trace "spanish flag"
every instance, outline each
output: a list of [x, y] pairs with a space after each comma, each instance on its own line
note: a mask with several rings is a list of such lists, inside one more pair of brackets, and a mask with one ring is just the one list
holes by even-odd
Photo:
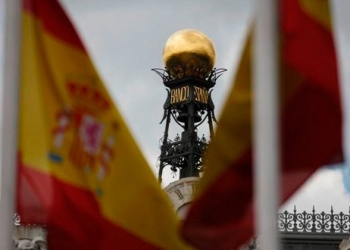
[[[323, 165], [342, 161], [342, 113], [337, 64], [333, 38], [329, 4], [327, 0], [280, 0], [279, 24], [280, 34], [280, 49], [279, 53], [281, 73], [279, 83], [280, 87], [281, 159], [281, 168], [282, 198], [284, 202], [316, 170]], [[191, 208], [182, 229], [182, 233], [187, 240], [200, 249], [235, 249], [247, 241], [253, 234], [253, 201], [252, 153], [252, 71], [251, 67], [252, 57], [250, 36], [247, 41], [233, 86], [220, 120], [216, 134], [208, 151], [208, 166], [202, 181], [202, 188], [199, 196]]]
[[104, 249], [188, 249], [177, 235], [176, 227], [178, 222], [169, 202], [134, 141], [127, 127], [103, 84], [74, 28], [57, 0], [24, 0], [22, 18], [22, 39], [19, 130], [19, 153], [18, 198], [17, 207], [22, 223], [45, 224], [48, 230], [48, 242], [50, 250], [73, 249], [89, 250]]

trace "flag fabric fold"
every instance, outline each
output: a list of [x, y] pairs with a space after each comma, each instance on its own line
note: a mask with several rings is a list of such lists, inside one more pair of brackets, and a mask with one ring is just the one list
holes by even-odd
[[22, 20], [22, 56], [20, 92], [18, 174], [18, 192], [17, 209], [23, 223], [42, 224], [47, 226], [49, 249], [188, 249], [178, 236], [176, 230], [178, 221], [166, 196], [163, 192], [133, 139], [128, 129], [101, 80], [72, 24], [57, 0], [24, 0]]
[[[280, 0], [280, 16], [279, 20], [280, 38], [280, 76], [279, 85], [280, 91], [281, 155], [281, 170], [282, 196], [283, 202], [290, 197], [316, 169], [324, 165], [342, 161], [342, 112], [336, 55], [334, 45], [329, 6], [327, 0]], [[253, 227], [254, 217], [253, 213], [252, 140], [252, 113], [253, 92], [251, 84], [251, 64], [252, 60], [251, 43], [252, 38], [249, 34], [243, 53], [237, 74], [230, 94], [221, 116], [216, 134], [208, 151], [208, 166], [202, 181], [202, 190], [191, 208], [182, 228], [182, 234], [187, 240], [200, 249], [235, 249], [246, 242], [254, 233]]]

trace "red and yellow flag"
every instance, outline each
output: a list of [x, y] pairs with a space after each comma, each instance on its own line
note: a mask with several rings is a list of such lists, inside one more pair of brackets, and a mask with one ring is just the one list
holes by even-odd
[[[324, 0], [280, 0], [280, 57], [281, 77], [280, 81], [281, 97], [281, 112], [282, 174], [281, 178], [283, 201], [289, 197], [316, 169], [323, 165], [342, 161], [342, 114], [337, 66], [328, 1]], [[203, 178], [201, 194], [192, 206], [182, 229], [182, 233], [187, 240], [200, 249], [235, 249], [248, 240], [253, 234], [253, 190], [252, 167], [252, 120], [251, 57], [251, 36], [245, 47], [238, 71], [232, 90], [222, 114], [216, 135], [208, 152], [208, 166], [207, 171]]]
[[19, 159], [18, 194], [18, 211], [23, 223], [45, 224], [48, 229], [48, 242], [50, 250], [73, 249], [188, 249], [176, 234], [177, 219], [166, 196], [163, 192], [137, 146], [104, 86], [75, 30], [57, 0], [23, 0], [22, 60], [20, 92]]

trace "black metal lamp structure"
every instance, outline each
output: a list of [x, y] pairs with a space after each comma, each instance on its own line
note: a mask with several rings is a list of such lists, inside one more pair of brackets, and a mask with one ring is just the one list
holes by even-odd
[[[180, 30], [170, 37], [165, 47], [163, 54], [163, 58], [165, 62], [166, 68], [162, 69], [157, 68], [153, 69], [162, 79], [168, 93], [167, 98], [164, 104], [164, 115], [161, 123], [166, 120], [164, 135], [160, 143], [161, 153], [159, 157], [159, 166], [158, 181], [162, 181], [163, 169], [168, 166], [175, 172], [179, 170], [179, 178], [194, 177], [199, 177], [200, 172], [203, 171], [205, 163], [203, 158], [204, 152], [207, 148], [210, 140], [207, 140], [204, 135], [199, 139], [197, 132], [200, 125], [207, 121], [209, 127], [210, 139], [213, 135], [213, 121], [216, 121], [214, 111], [215, 107], [211, 97], [212, 89], [215, 85], [218, 78], [226, 69], [216, 69], [212, 67], [215, 59], [215, 52], [210, 40], [202, 33], [196, 30]], [[181, 136], [177, 135], [174, 140], [169, 140], [169, 126], [172, 119], [182, 129]], [[193, 47], [193, 42], [197, 43]]]

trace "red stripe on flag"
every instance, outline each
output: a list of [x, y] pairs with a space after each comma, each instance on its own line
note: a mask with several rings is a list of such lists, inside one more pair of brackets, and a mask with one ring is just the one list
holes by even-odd
[[284, 170], [290, 172], [307, 168], [312, 171], [323, 165], [341, 161], [343, 157], [342, 146], [342, 116], [340, 92], [336, 56], [332, 32], [319, 23], [302, 10], [297, 1], [283, 1], [282, 8], [282, 22], [281, 26], [283, 34], [282, 47], [282, 53], [283, 67], [291, 69], [302, 77], [302, 81], [294, 92], [284, 105], [282, 111], [282, 142]]
[[57, 38], [57, 39], [61, 40], [86, 52], [85, 47], [80, 39], [77, 34], [76, 30], [67, 16], [64, 11], [60, 4], [55, 0], [23, 0], [23, 9], [34, 15], [34, 16], [40, 20], [43, 26], [44, 30]]
[[329, 30], [306, 13], [303, 11], [298, 3], [300, 1], [282, 1], [282, 3], [281, 27], [283, 35], [282, 46], [283, 50], [282, 59], [285, 64], [304, 76], [311, 82], [317, 82], [318, 86], [326, 89], [337, 99], [339, 99], [338, 78], [338, 69], [334, 43], [334, 39], [332, 35], [332, 30]]
[[230, 246], [239, 246], [246, 242], [253, 233], [253, 212], [252, 201], [253, 192], [252, 188], [253, 184], [252, 180], [251, 153], [247, 151], [242, 158], [228, 166], [227, 170], [204, 192], [192, 206], [188, 217], [182, 231], [184, 238], [188, 240], [195, 246], [202, 250], [223, 249], [231, 249]]
[[[153, 245], [128, 232], [117, 225], [110, 222], [99, 213], [100, 209], [94, 195], [89, 191], [69, 185], [52, 176], [41, 173], [31, 168], [22, 166], [21, 175], [29, 176], [35, 180], [38, 188], [42, 187], [36, 194], [38, 197], [31, 201], [31, 203], [43, 200], [38, 198], [49, 197], [53, 197], [49, 209], [43, 209], [39, 218], [45, 218], [47, 221], [40, 221], [48, 227], [48, 239], [49, 249], [55, 250], [59, 250], [63, 249], [68, 250], [82, 249], [86, 250], [107, 249], [136, 249], [155, 250], [160, 248]], [[27, 204], [23, 204], [24, 200], [19, 200], [22, 202], [19, 207], [19, 214], [27, 215], [27, 210], [24, 214], [20, 208], [28, 208]], [[30, 223], [34, 222], [32, 218], [21, 217], [22, 222], [26, 224], [27, 218]], [[49, 185], [41, 183], [42, 180], [50, 180]], [[27, 198], [33, 198], [33, 193]], [[132, 216], [132, 210], [129, 215]], [[40, 206], [44, 208], [40, 202]]]
[[343, 161], [342, 146], [342, 115], [339, 101], [334, 98], [324, 89], [310, 82], [303, 82], [300, 87], [292, 98], [285, 107], [282, 117], [282, 131], [283, 178], [282, 182], [283, 188], [283, 200], [286, 200], [315, 170], [324, 165]]
[[52, 178], [48, 175], [41, 174], [39, 179], [37, 179], [37, 172], [23, 166], [20, 160], [20, 157], [18, 157], [19, 162], [18, 164], [17, 187], [17, 212], [20, 214], [22, 223], [37, 224], [46, 224], [48, 220], [48, 215], [46, 211], [49, 209], [50, 199], [53, 199], [49, 195], [53, 191], [49, 189], [53, 186], [51, 182]]

